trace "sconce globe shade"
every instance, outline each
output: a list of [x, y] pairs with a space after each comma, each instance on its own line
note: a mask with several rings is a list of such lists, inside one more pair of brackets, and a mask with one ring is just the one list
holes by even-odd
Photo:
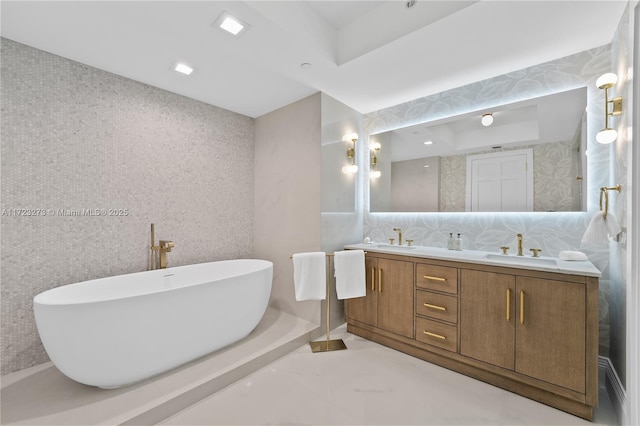
[[370, 177], [376, 179], [381, 177], [381, 171], [377, 170], [370, 172]]
[[617, 131], [613, 129], [603, 129], [597, 133], [596, 138], [597, 142], [601, 144], [609, 144], [615, 141], [617, 137]]
[[356, 165], [348, 165], [343, 167], [342, 168], [342, 173], [347, 174], [353, 174], [357, 173], [358, 169], [358, 166]]
[[486, 114], [483, 114], [481, 120], [482, 125], [486, 127], [491, 125], [492, 124], [494, 120], [492, 114], [490, 113]]
[[358, 134], [356, 133], [350, 133], [352, 134], [347, 134], [342, 137], [342, 141], [345, 142], [351, 142], [357, 140], [358, 140]]
[[596, 82], [596, 86], [601, 89], [607, 88], [611, 87], [617, 83], [617, 75], [614, 73], [606, 73], [599, 77]]
[[381, 149], [381, 144], [378, 142], [372, 142], [370, 145], [370, 149], [375, 150]]

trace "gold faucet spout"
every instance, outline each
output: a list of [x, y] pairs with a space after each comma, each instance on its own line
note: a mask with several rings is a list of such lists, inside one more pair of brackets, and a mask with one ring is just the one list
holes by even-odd
[[519, 233], [518, 235], [517, 233], [518, 245], [518, 249], [517, 247], [518, 253], [517, 251], [517, 256], [523, 256], [523, 245], [522, 247], [523, 239], [523, 235]]
[[174, 242], [166, 240], [160, 240], [159, 242], [160, 264], [160, 269], [165, 269], [167, 266], [167, 262], [166, 253], [171, 252], [172, 248], [175, 246]]
[[393, 228], [393, 232], [394, 231], [398, 233], [398, 245], [402, 245], [403, 244], [402, 237], [402, 232], [401, 228]]

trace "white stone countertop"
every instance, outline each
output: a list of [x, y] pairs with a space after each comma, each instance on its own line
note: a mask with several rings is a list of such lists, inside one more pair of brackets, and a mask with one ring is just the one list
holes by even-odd
[[372, 242], [367, 244], [363, 243], [344, 246], [348, 249], [361, 250], [379, 253], [402, 255], [421, 258], [463, 262], [516, 268], [585, 276], [600, 277], [601, 273], [589, 260], [573, 261], [568, 261], [553, 257], [541, 256], [537, 258], [530, 256], [517, 256], [513, 254], [506, 255], [491, 252], [468, 250], [456, 251], [443, 248], [420, 246], [409, 247], [405, 245], [401, 246]]

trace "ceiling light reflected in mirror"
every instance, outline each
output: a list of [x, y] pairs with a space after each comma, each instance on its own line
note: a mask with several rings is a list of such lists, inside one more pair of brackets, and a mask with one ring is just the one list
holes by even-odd
[[494, 120], [493, 115], [492, 113], [485, 113], [487, 114], [483, 114], [481, 118], [481, 122], [483, 126], [487, 127], [492, 125]]

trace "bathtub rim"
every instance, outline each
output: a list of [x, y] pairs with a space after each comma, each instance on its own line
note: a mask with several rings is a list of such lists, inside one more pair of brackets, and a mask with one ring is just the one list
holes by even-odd
[[[168, 268], [134, 272], [107, 276], [73, 283], [65, 284], [42, 291], [33, 297], [32, 302], [35, 310], [36, 305], [43, 306], [70, 306], [95, 304], [146, 296], [157, 293], [173, 292], [192, 287], [226, 279], [233, 278], [254, 273], [261, 272], [270, 268], [273, 272], [273, 262], [264, 259], [244, 258], [237, 259], [229, 259], [176, 266]], [[189, 267], [228, 263], [232, 262], [261, 264], [261, 267], [257, 268], [237, 274], [224, 276], [215, 276], [195, 282], [171, 288], [157, 288], [152, 291], [140, 292], [135, 292], [125, 295], [119, 295], [92, 300], [81, 300], [69, 301], [68, 299], [52, 300], [56, 293], [63, 291], [67, 291], [73, 287], [83, 286], [95, 284], [103, 284], [108, 281], [126, 277], [129, 279], [145, 275], [159, 275], [158, 280], [163, 277], [162, 273], [169, 274], [173, 271], [178, 272]]]

